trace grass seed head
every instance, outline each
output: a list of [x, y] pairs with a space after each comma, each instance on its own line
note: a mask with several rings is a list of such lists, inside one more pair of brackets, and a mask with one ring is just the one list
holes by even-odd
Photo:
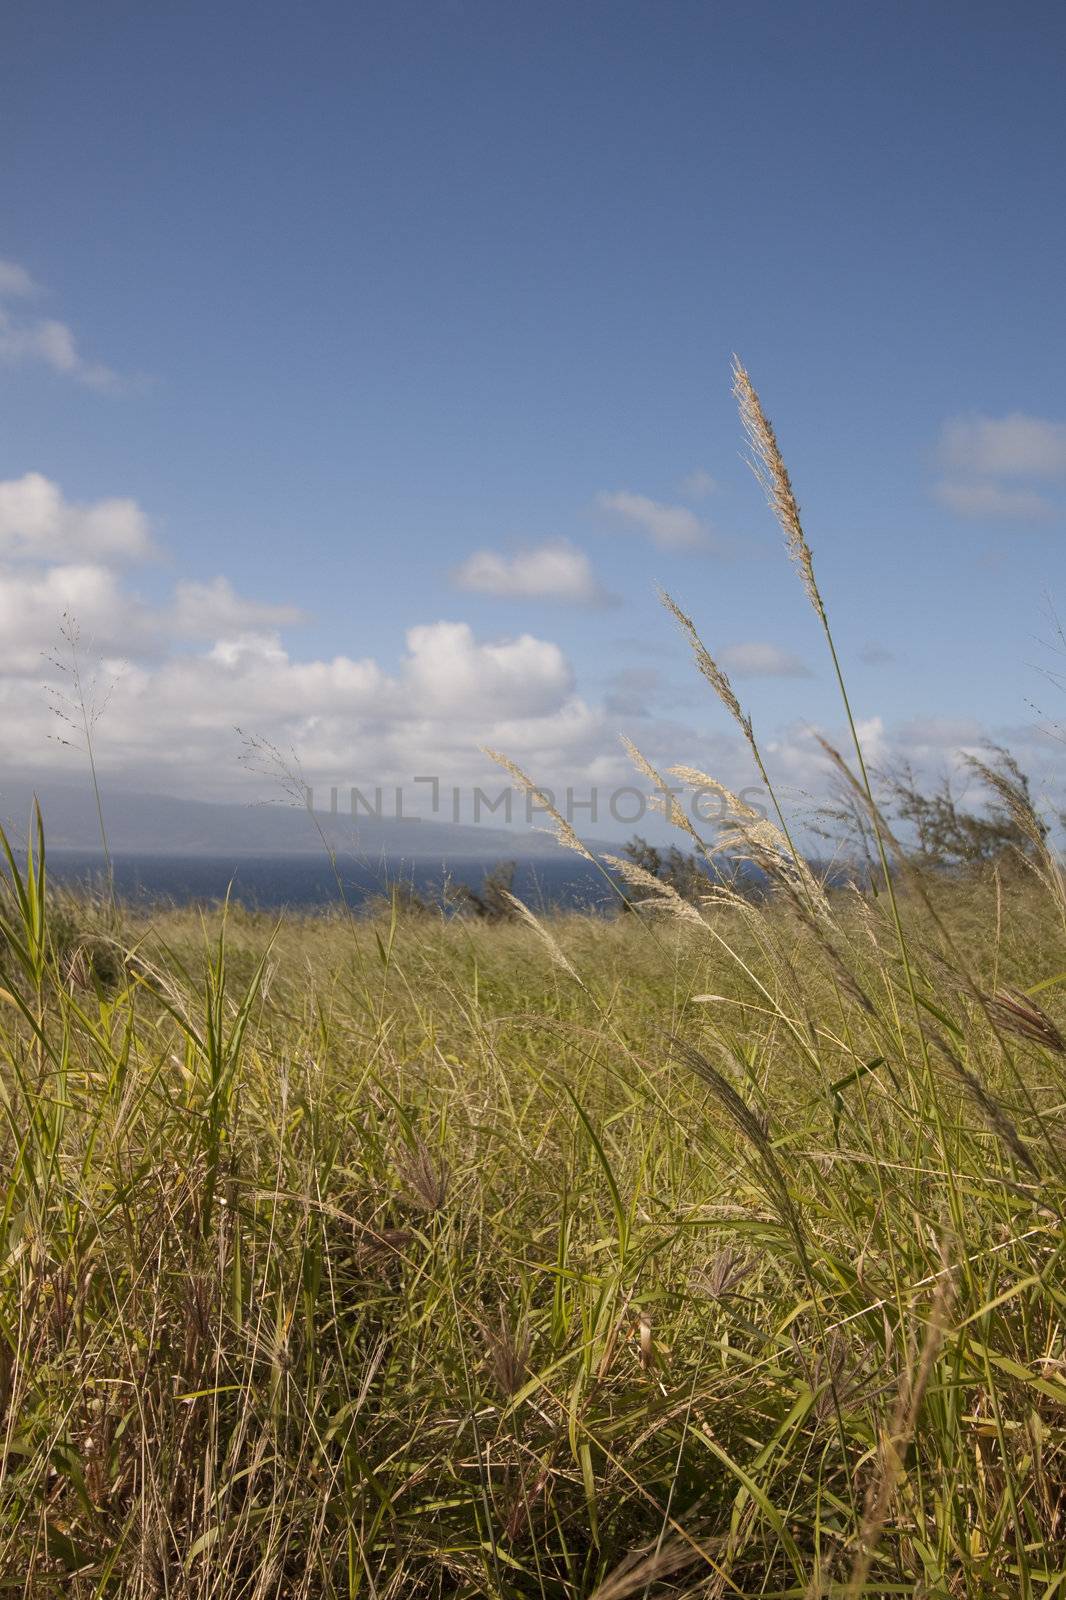
[[827, 621], [824, 605], [815, 579], [812, 553], [803, 530], [799, 509], [788, 472], [781, 454], [772, 425], [766, 416], [750, 377], [738, 358], [733, 359], [733, 391], [738, 404], [741, 421], [753, 453], [750, 464], [784, 533], [789, 552], [799, 570], [810, 601], [824, 625]]

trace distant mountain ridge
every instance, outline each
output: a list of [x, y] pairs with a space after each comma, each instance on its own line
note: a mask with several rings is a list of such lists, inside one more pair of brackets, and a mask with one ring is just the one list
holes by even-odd
[[[318, 811], [313, 815], [289, 802], [237, 804], [196, 800], [104, 788], [103, 801], [109, 847], [114, 854], [235, 855], [291, 855], [323, 853], [316, 822], [336, 850], [368, 857], [499, 859], [520, 856], [559, 856], [562, 850], [553, 836], [537, 828], [512, 830], [439, 821], [344, 815]], [[0, 782], [0, 822], [13, 840], [24, 841], [34, 793], [40, 797], [47, 844], [50, 848], [92, 851], [100, 848], [100, 831], [91, 787], [44, 781], [38, 784], [19, 778]], [[590, 841], [592, 849], [618, 847], [598, 841]]]

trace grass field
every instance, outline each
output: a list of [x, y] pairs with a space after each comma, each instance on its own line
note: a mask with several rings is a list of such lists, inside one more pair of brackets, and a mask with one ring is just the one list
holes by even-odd
[[257, 916], [173, 912], [124, 927], [125, 972], [112, 989], [93, 988], [63, 912], [62, 952], [26, 879], [24, 920], [11, 928], [3, 1009], [4, 1199], [0, 1318], [0, 1564], [7, 1592], [40, 1595], [353, 1596], [654, 1594], [1052, 1596], [1064, 1586], [1063, 1045], [1042, 1010], [1010, 994], [1066, 973], [1063, 923], [1029, 881], [950, 886], [936, 900], [901, 894], [910, 963], [905, 974], [886, 897], [834, 897], [832, 945], [781, 907], [724, 907], [695, 920], [561, 917], [543, 925], [289, 919], [278, 932]]
[[[1045, 1600], [1066, 1596], [1066, 1237], [1066, 1046], [1059, 1028], [1066, 971], [1066, 884], [1026, 793], [1005, 767], [983, 769], [1014, 842], [982, 871], [919, 871], [880, 810], [856, 739], [850, 766], [826, 747], [866, 846], [865, 888], [825, 890], [792, 840], [785, 817], [760, 818], [721, 787], [733, 821], [721, 844], [758, 865], [772, 891], [756, 904], [722, 889], [694, 904], [629, 863], [620, 869], [641, 909], [616, 916], [482, 921], [414, 914], [268, 921], [240, 912], [128, 914], [50, 895], [39, 838], [26, 862], [9, 852], [0, 908], [0, 1157], [0, 1592], [34, 1597], [340, 1600], [412, 1597], [894, 1596]], [[737, 389], [757, 462], [837, 668], [831, 631], [786, 471], [746, 373]], [[685, 613], [668, 603], [772, 795], [752, 724]]]

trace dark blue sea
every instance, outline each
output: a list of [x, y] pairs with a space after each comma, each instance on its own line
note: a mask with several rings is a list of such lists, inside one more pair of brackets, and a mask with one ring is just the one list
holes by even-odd
[[[345, 900], [353, 910], [376, 898], [389, 895], [393, 886], [410, 887], [421, 899], [443, 904], [447, 884], [465, 884], [477, 893], [485, 876], [498, 864], [498, 859], [452, 858], [448, 860], [381, 858], [372, 861], [338, 857], [336, 873], [324, 853], [280, 856], [117, 854], [113, 862], [116, 894], [122, 901], [135, 904], [214, 902], [229, 898], [255, 910], [319, 909], [342, 904], [339, 874]], [[512, 891], [533, 909], [561, 908], [605, 912], [618, 905], [618, 897], [598, 870], [574, 854], [558, 857], [516, 859]], [[50, 879], [68, 886], [104, 887], [105, 879], [102, 853], [57, 849], [48, 851], [47, 864]]]

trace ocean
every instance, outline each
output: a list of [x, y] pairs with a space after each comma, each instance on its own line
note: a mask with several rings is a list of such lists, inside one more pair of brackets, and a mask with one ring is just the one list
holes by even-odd
[[[249, 908], [274, 911], [286, 908], [311, 910], [340, 905], [338, 874], [349, 906], [356, 909], [375, 897], [389, 894], [391, 885], [409, 886], [424, 899], [440, 903], [447, 883], [464, 884], [477, 892], [486, 873], [498, 864], [498, 858], [448, 858], [446, 862], [430, 859], [378, 858], [372, 861], [338, 856], [336, 874], [326, 855], [186, 855], [182, 854], [115, 854], [113, 863], [116, 894], [121, 900], [135, 904], [214, 902], [229, 898]], [[559, 857], [516, 858], [512, 891], [534, 910], [554, 907], [605, 913], [618, 904], [618, 897], [597, 869], [576, 855], [560, 853]], [[57, 848], [48, 850], [47, 867], [51, 880], [70, 887], [101, 887], [106, 883], [102, 853]]]

